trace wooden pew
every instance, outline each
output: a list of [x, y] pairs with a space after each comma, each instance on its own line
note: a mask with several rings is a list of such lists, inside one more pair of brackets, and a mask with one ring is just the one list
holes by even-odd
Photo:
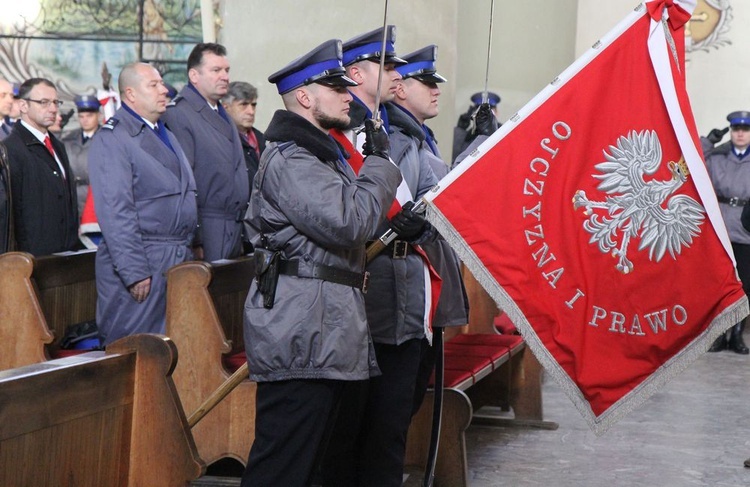
[[92, 352], [0, 372], [0, 486], [158, 486], [170, 487], [187, 485], [205, 472], [205, 466], [199, 458], [182, 408], [170, 376], [177, 361], [177, 349], [168, 338], [160, 335], [136, 335], [119, 340], [108, 347], [107, 352]]
[[95, 251], [85, 251], [76, 253], [35, 258], [27, 253], [13, 252], [0, 255], [0, 354], [0, 370], [41, 362], [48, 359], [59, 351], [61, 339], [68, 325], [95, 319], [96, 305], [96, 291], [94, 267]]
[[[180, 360], [173, 375], [184, 409], [192, 414], [231, 374], [222, 361], [231, 354], [238, 354], [244, 361], [244, 343], [242, 334], [244, 302], [254, 275], [254, 262], [250, 256], [235, 260], [210, 263], [202, 262], [187, 262], [171, 268], [167, 274], [167, 335], [172, 338], [180, 351]], [[209, 464], [221, 458], [230, 457], [245, 465], [254, 436], [256, 383], [247, 379], [240, 384], [193, 428], [193, 433], [201, 458]]]

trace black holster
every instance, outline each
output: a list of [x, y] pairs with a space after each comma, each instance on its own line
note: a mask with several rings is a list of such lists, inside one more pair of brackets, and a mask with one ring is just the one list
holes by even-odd
[[261, 248], [254, 248], [254, 256], [256, 272], [256, 280], [259, 292], [263, 295], [265, 308], [269, 309], [273, 308], [279, 273], [280, 255], [280, 251], [271, 251]]

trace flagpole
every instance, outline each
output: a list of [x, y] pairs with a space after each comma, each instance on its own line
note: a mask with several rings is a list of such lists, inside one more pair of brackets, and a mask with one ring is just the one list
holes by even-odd
[[492, 33], [493, 22], [494, 12], [494, 0], [491, 0], [491, 5], [489, 21], [489, 33], [488, 38], [487, 57], [485, 78], [484, 85], [484, 90], [482, 94], [482, 103], [484, 104], [488, 103], [489, 98], [488, 91], [488, 87], [489, 71], [491, 55]]
[[381, 97], [381, 84], [384, 71], [385, 57], [388, 28], [387, 24], [388, 0], [385, 0], [384, 11], [383, 30], [383, 34], [380, 53], [380, 59], [377, 86], [377, 90], [375, 100], [375, 105], [373, 111], [373, 118], [376, 123], [376, 127], [379, 128], [381, 124], [381, 117], [379, 108]]

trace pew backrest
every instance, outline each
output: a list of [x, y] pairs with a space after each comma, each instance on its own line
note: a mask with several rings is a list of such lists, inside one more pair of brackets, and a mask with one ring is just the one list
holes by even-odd
[[186, 485], [204, 473], [205, 466], [198, 456], [185, 415], [171, 379], [171, 374], [177, 359], [176, 347], [168, 338], [160, 335], [136, 335], [114, 342], [106, 352], [92, 352], [0, 372], [0, 485], [111, 486], [172, 486]]

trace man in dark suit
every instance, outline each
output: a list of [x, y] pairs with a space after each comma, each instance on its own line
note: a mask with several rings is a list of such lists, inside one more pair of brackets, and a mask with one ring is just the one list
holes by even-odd
[[196, 257], [209, 261], [236, 257], [242, 254], [242, 223], [249, 198], [248, 176], [239, 133], [220, 102], [227, 92], [229, 81], [229, 62], [226, 57], [226, 50], [222, 45], [211, 43], [199, 43], [192, 51], [188, 58], [188, 74], [189, 82], [171, 102], [163, 118], [167, 126], [177, 138], [193, 169], [198, 192], [198, 211], [200, 223], [195, 250]]
[[25, 81], [20, 87], [18, 96], [21, 118], [4, 142], [7, 148], [10, 166], [15, 235], [18, 249], [38, 256], [81, 248], [77, 232], [78, 226], [78, 214], [76, 202], [75, 178], [72, 172], [64, 145], [47, 129], [55, 123], [59, 107], [62, 103], [58, 98], [56, 87], [51, 81], [41, 78], [33, 78]]

